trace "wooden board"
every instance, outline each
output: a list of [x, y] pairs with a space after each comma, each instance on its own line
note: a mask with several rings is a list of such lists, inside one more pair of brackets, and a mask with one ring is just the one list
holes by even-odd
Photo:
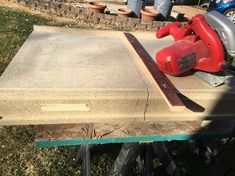
[[36, 146], [41, 147], [60, 146], [67, 145], [90, 144], [118, 143], [125, 142], [145, 142], [158, 141], [181, 140], [204, 139], [213, 139], [225, 137], [232, 137], [235, 135], [234, 131], [235, 123], [234, 121], [215, 122], [207, 121], [175, 122], [156, 122], [155, 123], [149, 122], [137, 123], [139, 122], [127, 123], [107, 123], [78, 124], [56, 125], [46, 125], [38, 126], [36, 138]]
[[174, 86], [169, 80], [164, 73], [163, 73], [156, 67], [156, 63], [154, 61], [148, 53], [134, 36], [135, 35], [133, 35], [129, 33], [124, 33], [129, 42], [132, 46], [139, 57], [136, 59], [140, 58], [149, 73], [155, 81], [156, 82], [156, 86], [164, 99], [169, 106], [171, 111], [181, 111], [185, 109], [185, 105], [182, 103], [181, 99], [177, 96], [178, 91]]
[[[225, 86], [214, 88], [208, 86], [195, 77], [191, 75], [184, 77], [168, 77], [179, 92], [178, 95], [181, 99], [187, 108], [181, 112], [171, 112], [165, 100], [157, 89], [153, 79], [149, 75], [147, 71], [139, 61], [139, 60], [122, 32], [85, 30], [54, 27], [36, 26], [33, 32], [28, 38], [0, 78], [0, 125], [54, 124], [85, 123], [141, 122], [146, 121], [185, 121], [208, 120], [233, 120], [235, 113], [234, 102], [235, 104], [235, 95], [233, 90]], [[133, 34], [140, 42], [154, 59], [156, 51], [172, 43], [171, 38], [166, 38], [161, 40], [157, 40], [154, 33], [137, 32]]]

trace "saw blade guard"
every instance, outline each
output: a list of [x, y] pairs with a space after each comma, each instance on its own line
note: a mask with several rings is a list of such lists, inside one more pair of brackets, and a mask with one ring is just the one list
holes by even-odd
[[227, 17], [220, 13], [216, 11], [211, 11], [209, 12], [204, 14], [204, 16], [207, 22], [218, 34], [228, 54], [233, 57], [235, 56], [235, 24], [232, 23]]

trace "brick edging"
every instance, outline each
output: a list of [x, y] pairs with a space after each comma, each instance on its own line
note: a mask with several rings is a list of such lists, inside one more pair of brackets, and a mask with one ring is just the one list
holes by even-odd
[[79, 22], [96, 25], [99, 24], [105, 25], [107, 27], [117, 30], [127, 30], [134, 31], [132, 30], [151, 31], [155, 31], [161, 27], [166, 26], [164, 25], [169, 24], [169, 22], [163, 21], [155, 21], [151, 22], [142, 20], [137, 18], [124, 17], [120, 17], [112, 14], [103, 14], [90, 12], [87, 8], [74, 6], [70, 3], [64, 3], [67, 1], [61, 0], [9, 0], [9, 1], [23, 5], [37, 10], [54, 14], [61, 17], [67, 17], [65, 18], [75, 19]]

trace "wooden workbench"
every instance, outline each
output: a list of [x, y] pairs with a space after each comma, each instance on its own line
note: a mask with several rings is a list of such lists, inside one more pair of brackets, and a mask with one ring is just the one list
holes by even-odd
[[[176, 112], [171, 111], [155, 84], [147, 69], [143, 65], [132, 47], [127, 40], [122, 32], [85, 30], [40, 26], [35, 26], [33, 33], [28, 38], [0, 78], [0, 125], [39, 125], [37, 136], [37, 145], [43, 147], [47, 146], [92, 143], [128, 142], [175, 140], [183, 140], [207, 137], [224, 137], [233, 136], [235, 107], [234, 109], [235, 97], [234, 90], [225, 85], [215, 88], [211, 88], [193, 75], [189, 75], [182, 77], [168, 77], [177, 89], [177, 94], [185, 105], [186, 109]], [[172, 43], [172, 39], [168, 37], [161, 40], [156, 39], [154, 33], [147, 33], [135, 32], [133, 33], [154, 59], [156, 51]], [[170, 88], [166, 86], [166, 91]]]

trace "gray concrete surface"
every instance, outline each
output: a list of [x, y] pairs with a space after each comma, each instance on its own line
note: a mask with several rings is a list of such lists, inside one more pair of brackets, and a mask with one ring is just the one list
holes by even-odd
[[[168, 76], [172, 82], [183, 95], [195, 102], [188, 105], [186, 109], [182, 112], [171, 112], [155, 83], [134, 50], [126, 39], [122, 32], [85, 30], [50, 27], [36, 27], [34, 31], [28, 38], [0, 78], [0, 121], [0, 125], [44, 124], [85, 123], [125, 122], [144, 121], [188, 121], [201, 120], [206, 118], [211, 119], [222, 119], [226, 118], [233, 119], [235, 114], [235, 109], [231, 107], [235, 95], [234, 91], [225, 86], [217, 88], [211, 88], [193, 76], [177, 77]], [[172, 43], [172, 39], [168, 37], [161, 40], [156, 40], [154, 32], [137, 32], [132, 34], [134, 34], [154, 59], [156, 51]], [[221, 99], [226, 91], [228, 95], [223, 99], [223, 103], [218, 105], [217, 100]], [[199, 105], [203, 111], [196, 111]], [[215, 106], [218, 110], [214, 111]]]

